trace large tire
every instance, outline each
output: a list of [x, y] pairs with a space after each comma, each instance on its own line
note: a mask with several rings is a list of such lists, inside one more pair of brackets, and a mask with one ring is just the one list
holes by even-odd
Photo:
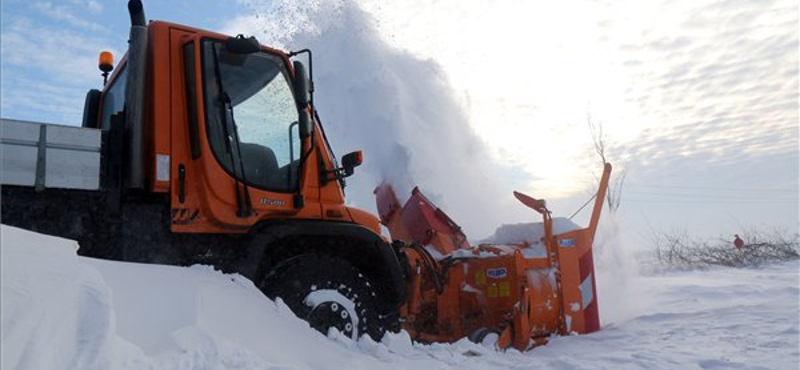
[[381, 315], [378, 297], [374, 285], [351, 264], [341, 258], [318, 254], [305, 254], [290, 259], [280, 264], [264, 277], [258, 287], [270, 298], [280, 297], [298, 317], [309, 322], [311, 327], [325, 334], [332, 328], [338, 329], [342, 334], [355, 340], [366, 333], [374, 340], [379, 341], [387, 329], [396, 326], [392, 321], [397, 321], [397, 315]]

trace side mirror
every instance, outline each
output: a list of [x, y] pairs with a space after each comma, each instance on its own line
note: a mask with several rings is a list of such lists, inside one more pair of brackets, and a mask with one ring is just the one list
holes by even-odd
[[97, 122], [100, 106], [101, 92], [96, 89], [92, 89], [87, 92], [85, 100], [82, 123], [82, 127], [87, 128], [99, 128]]
[[[362, 151], [358, 150], [344, 155], [341, 160], [342, 167], [331, 170], [325, 170], [321, 173], [324, 175], [321, 180], [323, 185], [330, 181], [341, 180], [354, 174], [354, 168], [362, 164], [363, 158]], [[343, 181], [342, 184], [344, 186]]]
[[302, 139], [311, 135], [313, 128], [313, 121], [308, 108], [310, 104], [310, 84], [305, 67], [300, 61], [294, 61], [293, 63], [295, 74], [293, 84], [294, 89], [300, 109], [299, 118], [299, 131]]
[[299, 113], [299, 121], [298, 119], [299, 127], [299, 133], [301, 138], [304, 139], [310, 136], [312, 132], [313, 125], [310, 112], [304, 108]]
[[354, 168], [361, 165], [363, 161], [363, 153], [359, 150], [347, 154], [342, 157], [342, 168], [344, 172], [344, 177], [352, 176], [354, 172]]
[[294, 61], [293, 64], [295, 75], [293, 86], [301, 109], [306, 108], [310, 103], [310, 81], [309, 81], [305, 66], [299, 61]]

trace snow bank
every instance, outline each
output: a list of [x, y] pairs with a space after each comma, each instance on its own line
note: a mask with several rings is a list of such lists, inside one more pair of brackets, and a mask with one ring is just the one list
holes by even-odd
[[110, 305], [111, 293], [98, 272], [85, 266], [76, 255], [78, 245], [74, 241], [37, 234], [3, 225], [2, 230], [2, 369], [105, 369], [109, 367], [110, 355], [110, 345], [114, 329], [114, 317]]
[[2, 368], [26, 370], [53, 369], [241, 369], [584, 369], [795, 369], [800, 358], [798, 351], [798, 267], [798, 261], [756, 269], [717, 269], [640, 277], [639, 284], [628, 290], [627, 303], [640, 300], [648, 303], [624, 320], [604, 323], [602, 331], [588, 335], [553, 338], [550, 344], [525, 353], [512, 350], [504, 353], [464, 340], [451, 344], [413, 344], [406, 333], [389, 335], [379, 344], [367, 338], [355, 342], [334, 332], [326, 338], [295, 317], [282, 302], [266, 300], [250, 281], [238, 275], [225, 275], [205, 266], [179, 267], [114, 262], [77, 257], [75, 242], [2, 226]]
[[[179, 267], [115, 262], [76, 256], [77, 243], [2, 225], [3, 369], [261, 369], [326, 369], [332, 364], [353, 369], [374, 369], [380, 362], [374, 357], [355, 358], [339, 344], [310, 329], [281, 302], [271, 302], [248, 280], [238, 275], [225, 275], [206, 266]], [[305, 355], [310, 348], [314, 349], [314, 356]]]

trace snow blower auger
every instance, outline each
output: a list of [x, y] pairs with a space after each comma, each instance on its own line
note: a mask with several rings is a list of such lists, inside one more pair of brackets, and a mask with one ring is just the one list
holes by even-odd
[[402, 208], [390, 184], [383, 184], [375, 190], [380, 220], [389, 230], [406, 263], [407, 284], [406, 303], [401, 308], [402, 325], [415, 340], [426, 342], [452, 342], [464, 337], [476, 342], [496, 339], [496, 345], [500, 350], [512, 346], [521, 351], [546, 343], [548, 336], [592, 333], [600, 328], [593, 262], [592, 246], [612, 167], [606, 163], [595, 199], [589, 227], [554, 233], [553, 221], [544, 201], [518, 192], [513, 193], [519, 201], [542, 215], [543, 223], [529, 226], [542, 228], [537, 234], [542, 238], [517, 244], [486, 244], [470, 246], [459, 226], [415, 188], [406, 204]]

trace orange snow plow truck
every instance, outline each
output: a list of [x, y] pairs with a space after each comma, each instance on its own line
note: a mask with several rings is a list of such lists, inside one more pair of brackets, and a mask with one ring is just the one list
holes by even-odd
[[[594, 280], [592, 245], [611, 168], [606, 164], [588, 228], [556, 233], [545, 202], [515, 192], [519, 201], [544, 216], [537, 239], [514, 243], [470, 246], [457, 225], [416, 190], [403, 208], [389, 184], [376, 189], [379, 216], [345, 205], [345, 180], [362, 161], [361, 152], [348, 153], [337, 162], [315, 109], [311, 50], [287, 52], [260, 45], [254, 37], [229, 36], [162, 21], [146, 22], [141, 0], [127, 3], [131, 21], [128, 51], [115, 67], [111, 53], [99, 54], [104, 88], [87, 92], [81, 128], [0, 118], [2, 223], [79, 241], [81, 255], [125, 261], [181, 265], [206, 264], [248, 277], [268, 297], [283, 300], [297, 315], [323, 334], [334, 328], [354, 340], [365, 334], [379, 340], [386, 331], [407, 330], [416, 341], [454, 341], [466, 336], [478, 342], [494, 338], [497, 347], [526, 350], [555, 334], [588, 333], [599, 329], [597, 297]], [[381, 233], [381, 222], [389, 228], [393, 240]]]

